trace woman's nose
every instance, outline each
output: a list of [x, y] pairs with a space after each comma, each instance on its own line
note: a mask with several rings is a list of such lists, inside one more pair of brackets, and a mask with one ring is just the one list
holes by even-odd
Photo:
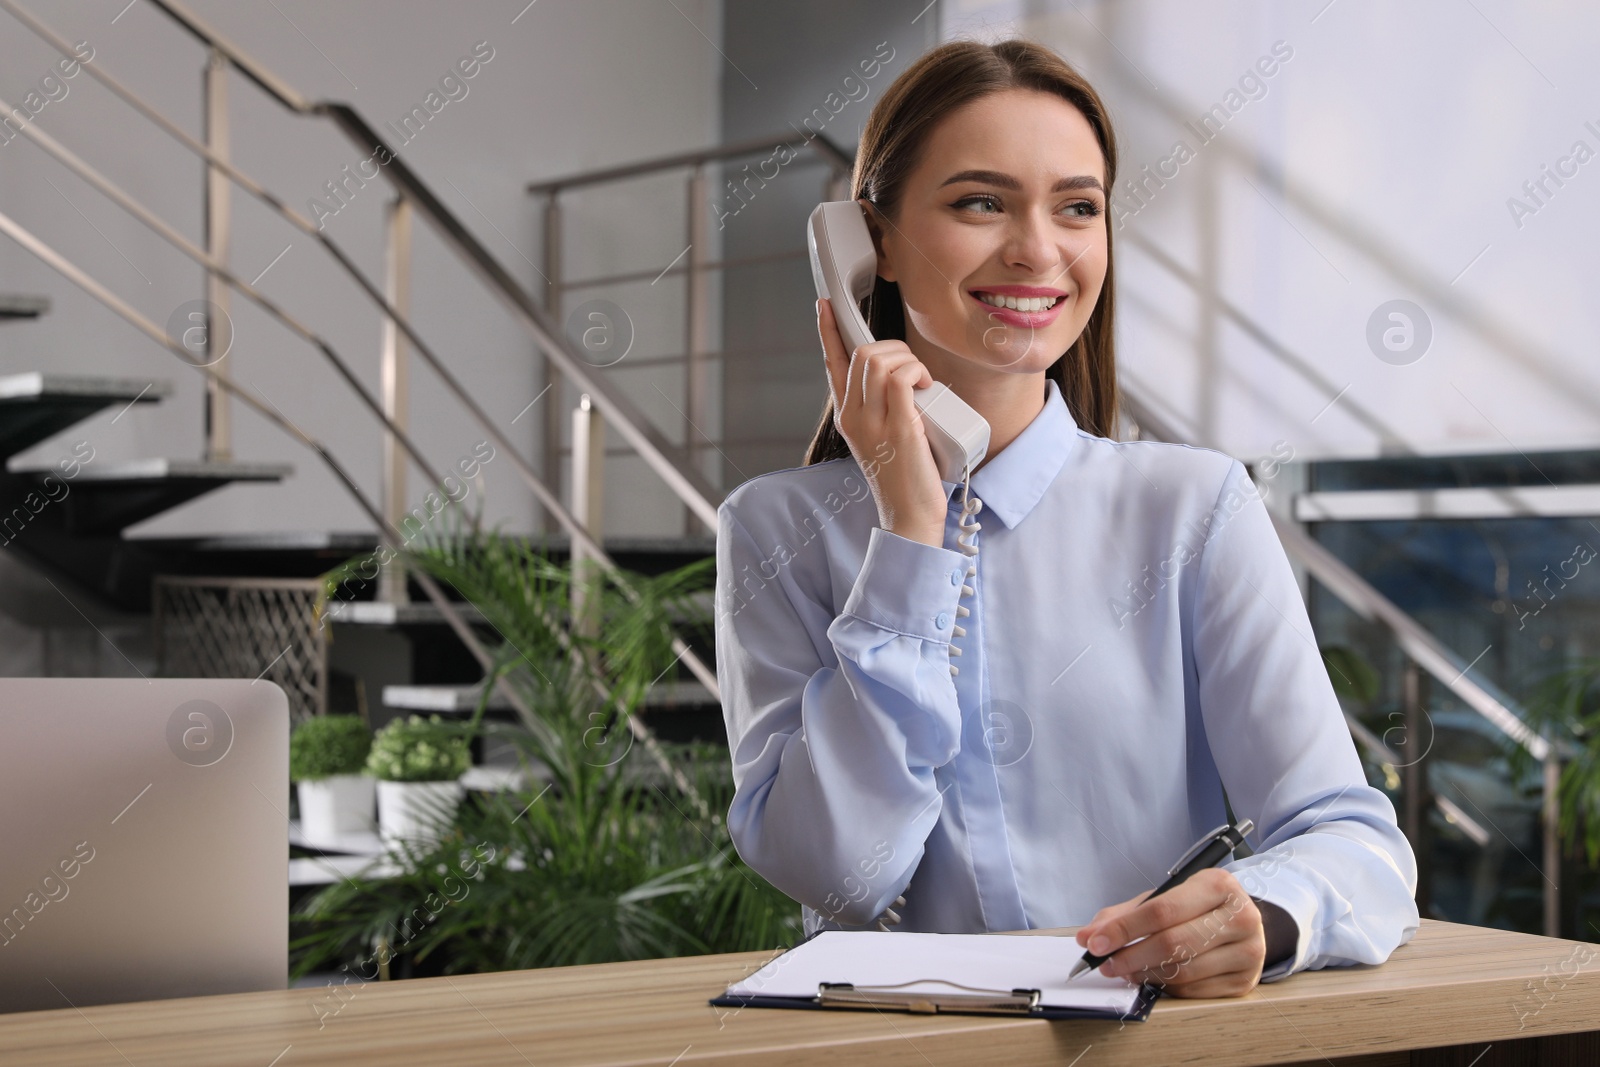
[[1036, 279], [1046, 274], [1063, 270], [1071, 257], [1067, 254], [1070, 235], [1054, 224], [1053, 220], [1035, 213], [1014, 216], [1015, 220], [1009, 229], [1002, 253], [1007, 265]]

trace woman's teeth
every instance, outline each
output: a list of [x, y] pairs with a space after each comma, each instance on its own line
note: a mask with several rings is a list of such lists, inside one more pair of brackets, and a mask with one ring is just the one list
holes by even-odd
[[1021, 298], [1004, 296], [986, 292], [979, 292], [974, 294], [983, 302], [992, 306], [1023, 312], [1039, 312], [1053, 307], [1061, 298], [1057, 297], [1025, 297]]

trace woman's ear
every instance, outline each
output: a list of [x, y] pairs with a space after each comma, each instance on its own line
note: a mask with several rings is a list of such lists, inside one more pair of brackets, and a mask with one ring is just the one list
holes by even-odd
[[890, 258], [885, 250], [884, 235], [885, 237], [884, 219], [874, 204], [862, 197], [857, 202], [862, 205], [871, 237], [878, 257], [876, 275], [889, 282], [897, 282]]

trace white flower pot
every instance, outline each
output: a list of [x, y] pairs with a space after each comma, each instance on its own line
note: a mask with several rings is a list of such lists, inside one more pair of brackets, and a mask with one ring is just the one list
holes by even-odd
[[375, 780], [363, 774], [333, 775], [325, 779], [297, 782], [302, 836], [308, 841], [330, 842], [342, 836], [374, 832]]
[[463, 798], [464, 790], [459, 780], [424, 782], [402, 782], [379, 780], [377, 784], [377, 797], [379, 833], [386, 843], [407, 840], [422, 842], [437, 840], [437, 827], [449, 822]]

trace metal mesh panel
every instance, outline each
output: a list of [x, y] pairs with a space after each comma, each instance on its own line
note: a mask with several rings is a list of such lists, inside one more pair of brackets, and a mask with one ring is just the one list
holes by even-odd
[[160, 673], [166, 677], [263, 678], [277, 683], [288, 696], [293, 723], [325, 713], [327, 701], [328, 629], [318, 625], [326, 606], [320, 579], [205, 578], [156, 576], [154, 586], [154, 627]]

